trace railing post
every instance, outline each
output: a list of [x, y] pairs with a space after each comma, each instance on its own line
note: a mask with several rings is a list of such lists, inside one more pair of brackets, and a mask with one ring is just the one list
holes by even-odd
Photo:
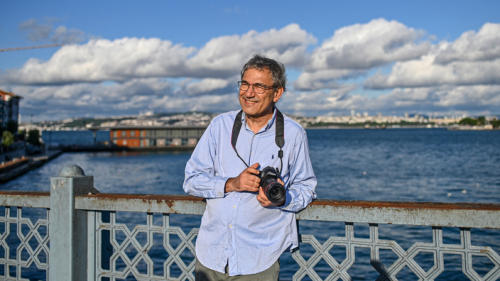
[[51, 281], [66, 281], [70, 280], [74, 281], [87, 280], [87, 216], [86, 211], [80, 210], [75, 210], [75, 196], [97, 192], [93, 187], [93, 176], [86, 176], [81, 168], [75, 165], [69, 165], [62, 169], [58, 177], [51, 177], [50, 200], [50, 251], [49, 256], [51, 269], [49, 271], [49, 277]]

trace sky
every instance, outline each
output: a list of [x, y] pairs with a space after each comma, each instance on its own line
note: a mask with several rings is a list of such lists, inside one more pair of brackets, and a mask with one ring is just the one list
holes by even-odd
[[57, 120], [67, 118], [135, 115], [147, 111], [172, 113], [176, 112], [199, 111], [216, 113], [239, 109], [237, 84], [242, 66], [256, 53], [281, 61], [287, 68], [287, 90], [277, 105], [286, 114], [306, 116], [334, 115], [349, 115], [352, 109], [360, 113], [392, 115], [419, 114], [434, 116], [457, 116], [500, 115], [500, 1], [426, 1], [124, 1], [0, 1], [0, 49], [56, 44], [65, 44], [60, 47], [0, 52], [0, 89], [22, 96], [20, 110], [24, 121], [31, 115], [34, 121]]

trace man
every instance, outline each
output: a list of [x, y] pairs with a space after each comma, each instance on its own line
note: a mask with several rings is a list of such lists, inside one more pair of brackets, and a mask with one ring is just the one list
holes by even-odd
[[[256, 54], [243, 68], [239, 85], [239, 100], [242, 110], [225, 113], [214, 118], [199, 142], [186, 166], [184, 190], [191, 195], [207, 198], [207, 206], [203, 216], [196, 244], [197, 263], [195, 272], [196, 280], [278, 280], [280, 255], [287, 249], [292, 249], [298, 246], [298, 235], [294, 213], [304, 208], [316, 197], [315, 188], [317, 182], [310, 161], [306, 133], [299, 124], [280, 113], [275, 106], [285, 90], [286, 78], [284, 65], [276, 61]], [[286, 189], [286, 201], [273, 203], [267, 197], [260, 185], [259, 171], [268, 166], [278, 168], [279, 181]], [[284, 125], [284, 145], [281, 149], [278, 145], [276, 130], [280, 123]], [[238, 115], [241, 119], [241, 129], [232, 132], [234, 127]]]

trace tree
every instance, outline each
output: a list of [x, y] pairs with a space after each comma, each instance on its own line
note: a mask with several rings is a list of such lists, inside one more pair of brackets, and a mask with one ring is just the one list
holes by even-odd
[[41, 145], [40, 138], [40, 134], [38, 130], [36, 129], [32, 129], [34, 130], [29, 130], [28, 135], [28, 137], [27, 142], [35, 146], [37, 146]]
[[478, 121], [474, 119], [467, 117], [468, 118], [464, 118], [461, 120], [459, 122], [460, 125], [469, 125], [473, 126], [478, 124]]
[[486, 118], [484, 116], [480, 116], [477, 118], [478, 124], [479, 125], [484, 125], [486, 121]]
[[499, 128], [500, 124], [500, 120], [497, 120], [495, 117], [494, 121], [493, 119], [491, 123], [493, 127], [494, 128]]
[[2, 145], [5, 147], [7, 147], [13, 144], [14, 142], [14, 137], [12, 133], [8, 131], [4, 131], [2, 137]]
[[18, 128], [18, 124], [17, 122], [13, 120], [9, 120], [6, 124], [6, 130], [12, 133], [13, 134], [15, 134], [17, 132]]

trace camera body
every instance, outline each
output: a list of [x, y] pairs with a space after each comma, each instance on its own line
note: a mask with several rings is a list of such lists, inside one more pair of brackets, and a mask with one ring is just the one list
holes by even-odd
[[278, 174], [275, 168], [268, 166], [263, 169], [256, 176], [260, 178], [261, 181], [260, 184], [267, 198], [273, 203], [280, 205], [285, 202], [286, 198], [286, 191], [283, 185], [278, 182]]

